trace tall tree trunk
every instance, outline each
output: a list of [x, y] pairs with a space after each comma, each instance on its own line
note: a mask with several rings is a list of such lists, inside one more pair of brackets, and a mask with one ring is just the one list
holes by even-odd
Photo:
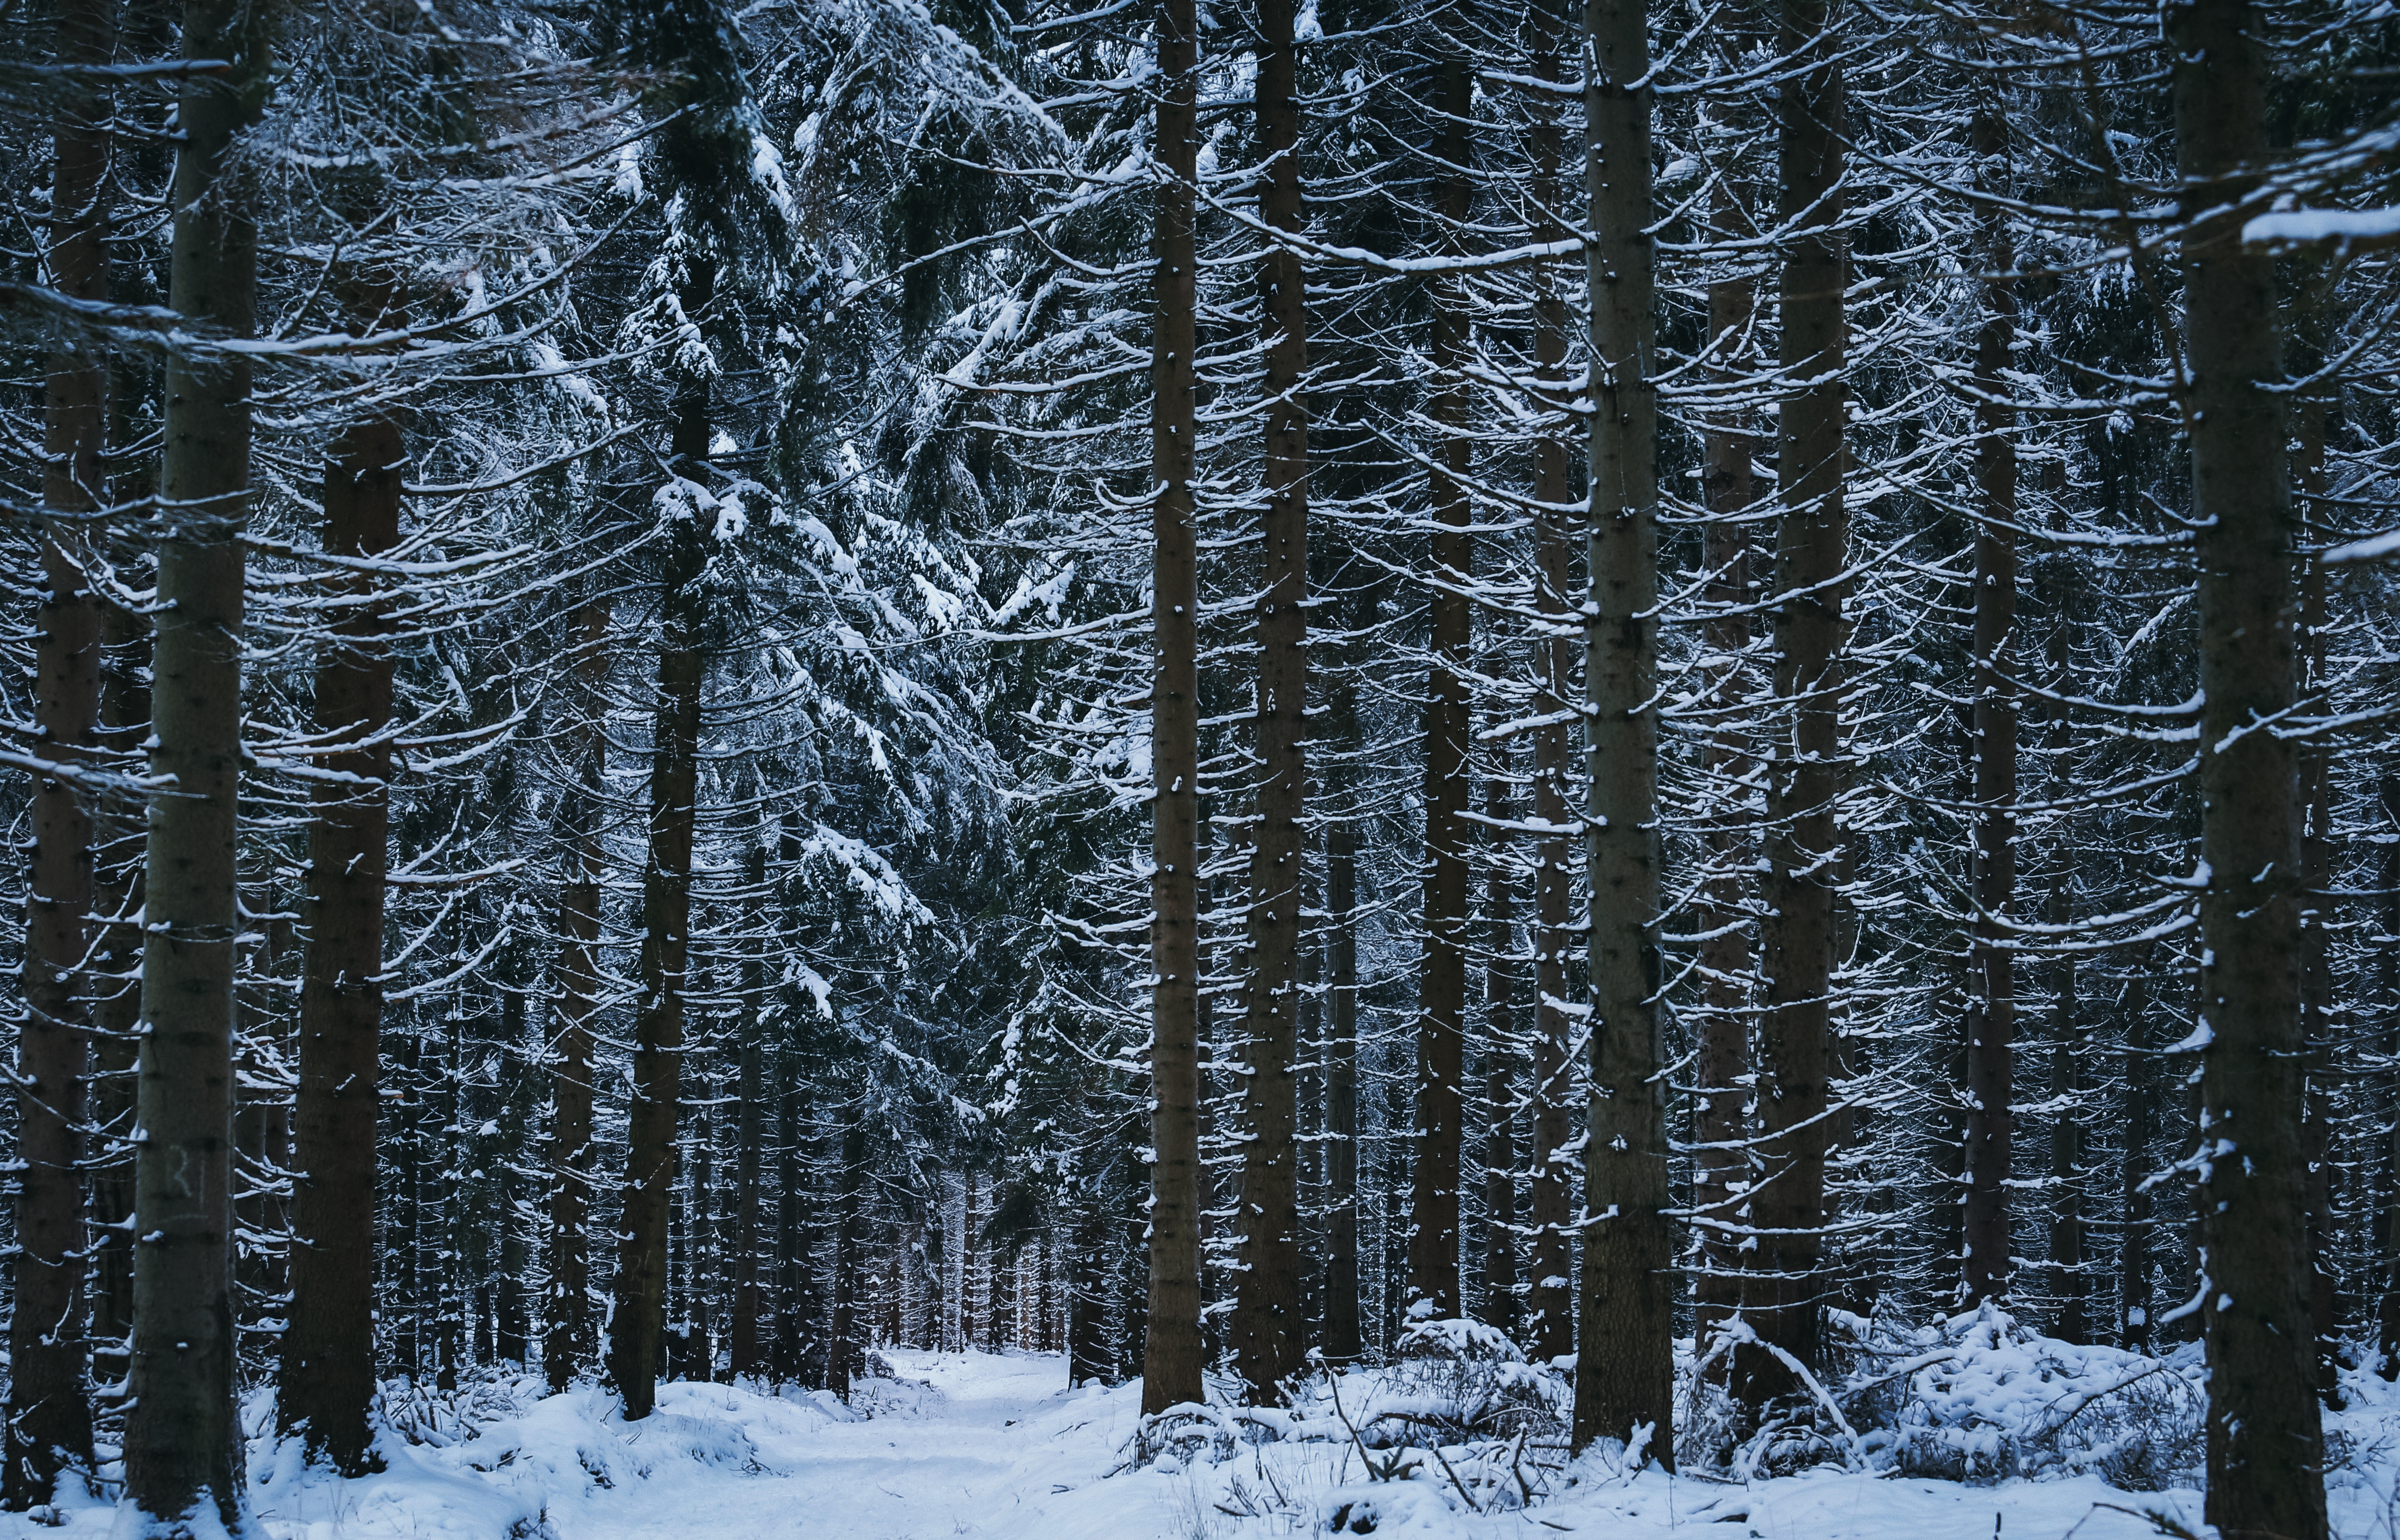
[[1651, 1459], [1672, 1470], [1673, 1253], [1659, 1019], [1657, 658], [1657, 408], [1650, 143], [1652, 102], [1645, 0], [1592, 0], [1587, 8], [1589, 204], [1596, 238], [1588, 254], [1591, 303], [1590, 602], [1586, 610], [1590, 787], [1589, 803], [1592, 1084], [1586, 1151], [1586, 1210], [1573, 1441], [1579, 1448], [1596, 1438], [1647, 1444]]
[[[664, 1322], [669, 1208], [675, 1176], [689, 961], [691, 870], [702, 688], [706, 664], [699, 580], [704, 561], [703, 532], [689, 510], [674, 519], [668, 536], [661, 598], [661, 628], [651, 771], [648, 860], [644, 875], [631, 1109], [615, 1311], [611, 1322], [610, 1372], [629, 1422], [646, 1417], [653, 1408]], [[711, 400], [706, 378], [693, 374], [678, 381], [672, 415], [671, 447], [675, 475], [696, 484], [704, 483], [711, 439]], [[713, 297], [714, 273], [702, 265], [688, 279], [681, 299], [686, 316], [704, 316]]]
[[[2378, 834], [2382, 846], [2377, 883], [2382, 896], [2377, 926], [2378, 993], [2385, 1017], [2381, 1043], [2393, 1078], [2400, 1078], [2400, 771], [2381, 774], [2377, 789], [2382, 825]], [[2382, 1264], [2387, 1270], [2377, 1312], [2377, 1342], [2380, 1376], [2387, 1381], [2400, 1379], [2400, 1093], [2385, 1082], [2385, 1190], [2380, 1233]]]
[[[242, 531], [250, 492], [251, 369], [239, 354], [174, 356], [167, 372], [151, 772], [164, 790], [150, 804], [139, 1092], [136, 1218], [135, 1324], [124, 1446], [126, 1484], [119, 1527], [163, 1537], [241, 1531], [249, 1525], [235, 1397], [237, 1345], [230, 1282], [234, 972], [238, 934], [236, 824], [241, 750]], [[230, 61], [222, 69], [190, 75], [179, 92], [170, 304], [193, 333], [249, 336], [255, 318], [256, 234], [244, 189], [228, 170], [234, 140], [260, 116], [273, 84], [268, 63], [275, 8], [267, 0], [189, 0], [184, 12], [185, 58]]]
[[[1797, 384], [1780, 405], [1773, 694], [1780, 710], [1769, 766], [1761, 943], [1764, 994], [1755, 1068], [1759, 1170], [1750, 1206], [1756, 1242], [1756, 1268], [1744, 1278], [1744, 1315], [1758, 1336], [1805, 1366], [1819, 1362], [1832, 971], [1841, 839], [1836, 806], [1848, 781], [1839, 717], [1848, 533], [1845, 491], [1845, 238], [1839, 229], [1844, 175], [1845, 93], [1828, 0], [1783, 0], [1779, 49], [1788, 61], [1779, 95], [1780, 222], [1787, 231], [1780, 283], [1781, 372]], [[1799, 1389], [1782, 1357], [1752, 1349], [1738, 1356], [1736, 1390], [1748, 1415]]]
[[[2320, 738], [2301, 745], [2298, 769], [2303, 819], [2301, 881], [2301, 1031], [2308, 1047], [2304, 1152], [2307, 1167], [2311, 1297], [2320, 1397], [2338, 1409], [2342, 1403], [2339, 1381], [2341, 1338], [2335, 1249], [2335, 1166], [2331, 1147], [2336, 1078], [2333, 960], [2327, 923], [2334, 859], [2333, 793], [2328, 745]], [[2321, 396], [2308, 396], [2296, 402], [2293, 476], [2298, 494], [2311, 500], [2298, 511], [2301, 527], [2325, 527], [2312, 501], [2323, 495], [2326, 403]], [[2303, 690], [2322, 703], [2326, 682], [2326, 573], [2322, 562], [2308, 560], [2302, 576]]]
[[[1753, 436], [1741, 422], [1711, 423], [1705, 436], [1702, 491], [1712, 518], [1704, 529], [1705, 599], [1712, 613], [1704, 632], [1714, 725], [1704, 751], [1704, 770], [1715, 808], [1705, 833], [1709, 877], [1702, 891], [1698, 962], [1702, 997], [1696, 1025], [1694, 1210], [1700, 1235], [1700, 1264], [1695, 1280], [1696, 1345], [1712, 1380], [1725, 1383], [1732, 1365], [1718, 1346], [1720, 1333], [1738, 1307], [1744, 1252], [1736, 1227], [1749, 1190], [1749, 1161], [1743, 1147], [1752, 992], [1756, 972], [1750, 889], [1756, 861], [1755, 811], [1749, 794], [1756, 756], [1743, 722], [1751, 674], [1742, 661], [1752, 636], [1750, 535], [1739, 519], [1754, 500]], [[1738, 388], [1755, 310], [1755, 279], [1742, 273], [1719, 278], [1710, 284], [1711, 376], [1725, 388]], [[1747, 211], [1729, 194], [1718, 205], [1720, 221], [1747, 232]]]
[[1153, 784], [1152, 1133], [1152, 1157], [1149, 1248], [1150, 1278], [1143, 1395], [1144, 1413], [1203, 1398], [1199, 1231], [1202, 1172], [1199, 1165], [1197, 1042], [1200, 967], [1196, 877], [1198, 797], [1196, 619], [1198, 605], [1193, 494], [1195, 291], [1194, 267], [1197, 40], [1193, 0], [1160, 0], [1157, 49], [1160, 93], [1156, 103], [1152, 447], [1153, 635], [1155, 668], [1151, 695]]
[[[2011, 1271], [2010, 1202], [2014, 999], [2013, 955], [2005, 925], [2014, 904], [2017, 721], [2010, 657], [2016, 615], [2017, 471], [2013, 410], [2007, 403], [2015, 321], [2012, 244], [2004, 214], [1985, 213], [1984, 308], [1974, 367], [1979, 514], [1974, 541], [1972, 756], [1974, 805], [1970, 859], [1973, 919], [1965, 1037], [1964, 1214], [1965, 1303], [1974, 1305], [2008, 1295]], [[2006, 128], [1988, 111], [1971, 126], [1978, 187], [1996, 196], [2005, 196]]]
[[2167, 15], [2183, 213], [2189, 396], [2183, 404], [2191, 450], [2202, 719], [2200, 778], [2202, 810], [2200, 1138], [2195, 1200], [2206, 1295], [2201, 1313], [2209, 1374], [2206, 1519], [2229, 1540], [2323, 1540], [2327, 1528], [2308, 1267], [2303, 1122], [2305, 1043], [2300, 1000], [2301, 818], [2296, 745], [2262, 727], [2293, 708], [2298, 687], [2296, 558], [2301, 537], [2288, 482], [2273, 261], [2239, 246], [2241, 217], [2228, 211], [2255, 190], [2268, 147], [2261, 11], [2245, 0], [2196, 0]]
[[[1535, 648], [1541, 684], [1533, 743], [1533, 819], [1541, 831], [1536, 838], [1533, 928], [1534, 1005], [1530, 1105], [1531, 1141], [1526, 1218], [1529, 1233], [1524, 1331], [1527, 1350], [1537, 1362], [1548, 1363], [1575, 1352], [1575, 1307], [1570, 1283], [1573, 1274], [1572, 1065], [1567, 963], [1574, 939], [1569, 837], [1578, 826], [1570, 815], [1571, 733], [1578, 703], [1570, 700], [1580, 598], [1574, 593], [1569, 523], [1575, 518], [1568, 429], [1567, 307], [1557, 262], [1544, 259], [1534, 268], [1533, 350], [1545, 429], [1534, 446], [1536, 606], [1545, 622]], [[1573, 234], [1556, 216], [1566, 205], [1561, 170], [1563, 141], [1556, 96], [1546, 92], [1533, 105], [1534, 202], [1548, 217], [1544, 238], [1561, 241]], [[1553, 86], [1564, 81], [1562, 0], [1540, 0], [1534, 7], [1534, 75]]]
[[[1243, 1244], [1231, 1330], [1235, 1367], [1252, 1404], [1272, 1403], [1302, 1367], [1305, 1342], [1296, 1181], [1296, 1060], [1306, 792], [1307, 432], [1300, 393], [1307, 363], [1303, 275], [1295, 251], [1272, 243], [1262, 257], [1260, 276], [1265, 342], [1263, 572], [1254, 621], [1260, 651], [1254, 732], [1259, 779], [1251, 834], [1245, 1021], [1249, 1072], [1241, 1083], [1246, 1124], [1241, 1179]], [[1293, 0], [1261, 0], [1259, 9], [1256, 136], [1265, 165], [1259, 214], [1271, 227], [1297, 231], [1302, 224]]]
[[[1322, 1345], [1327, 1360], [1338, 1365], [1357, 1362], [1364, 1354], [1360, 1329], [1357, 972], [1357, 811], [1352, 807], [1355, 781], [1346, 764], [1338, 771], [1326, 834], [1327, 952], [1326, 1249]], [[1355, 687], [1345, 680], [1334, 690], [1327, 722], [1338, 754], [1355, 753], [1358, 742]]]
[[[1489, 949], [1485, 971], [1485, 1016], [1480, 1067], [1486, 1116], [1482, 1165], [1484, 1178], [1483, 1320], [1514, 1338], [1518, 1329], [1519, 1290], [1517, 1188], [1519, 1156], [1514, 1128], [1519, 1095], [1515, 1071], [1523, 1043], [1515, 1017], [1518, 965], [1514, 907], [1514, 870], [1505, 835], [1492, 840], [1486, 883]], [[1505, 760], [1485, 782], [1485, 812], [1496, 825], [1507, 822], [1512, 810], [1505, 788]]]
[[[144, 893], [142, 823], [120, 807], [100, 810], [102, 850], [96, 879], [101, 933], [90, 974], [95, 1124], [108, 1140], [106, 1155], [93, 1172], [90, 1204], [95, 1228], [97, 1294], [92, 1307], [93, 1378], [123, 1387], [132, 1328], [133, 1233], [135, 1149], [130, 1138], [135, 1125], [142, 933], [139, 916]], [[147, 618], [118, 605], [108, 605], [102, 615], [104, 639], [101, 740], [113, 763], [130, 768], [150, 728]]]
[[2132, 1352], [2152, 1351], [2159, 1345], [2152, 1282], [2152, 1248], [2155, 1206], [2148, 1179], [2159, 1120], [2154, 1051], [2148, 1031], [2148, 987], [2146, 977], [2137, 972], [2128, 982], [2120, 1007], [2124, 1037], [2126, 1090], [2123, 1180], [2124, 1220], [2120, 1244], [2120, 1294], [2124, 1324], [2121, 1346]]
[[759, 1254], [762, 1211], [764, 1051], [762, 1040], [769, 1005], [765, 930], [767, 825], [763, 822], [744, 863], [746, 932], [738, 1018], [736, 1196], [730, 1262], [732, 1302], [730, 1339], [730, 1374], [736, 1381], [761, 1374], [765, 1370], [760, 1327], [762, 1308]]
[[[2050, 1037], [2052, 1106], [2050, 1252], [2054, 1304], [2050, 1334], [2062, 1341], [2080, 1344], [2091, 1337], [2089, 1287], [2084, 1276], [2085, 1239], [2082, 1196], [2086, 1173], [2082, 1124], [2081, 1045], [2077, 1037], [2078, 973], [2073, 953], [2061, 953], [2051, 964], [2052, 1000]], [[2071, 866], [2062, 862], [2052, 879], [2047, 923], [2066, 926], [2070, 913]]]
[[[63, 1468], [92, 1465], [91, 1412], [88, 1394], [81, 1161], [89, 1052], [84, 970], [93, 894], [93, 823], [85, 799], [62, 773], [40, 776], [34, 791], [22, 977], [24, 1010], [18, 1050], [19, 1175], [9, 1382], [0, 1505], [18, 1511], [52, 1501]], [[34, 714], [40, 753], [72, 770], [86, 768], [98, 729], [102, 651], [100, 609], [84, 567], [99, 534], [95, 516], [107, 503], [102, 458], [108, 417], [106, 364], [93, 351], [54, 352], [45, 373], [41, 599], [35, 620]], [[45, 278], [63, 295], [93, 303], [107, 298], [109, 98], [91, 85], [67, 79], [53, 116], [54, 162]], [[56, 61], [62, 66], [104, 66], [116, 53], [114, 0], [75, 0], [55, 17]]]
[[[278, 1427], [302, 1438], [308, 1455], [351, 1476], [375, 1466], [368, 1415], [375, 1389], [375, 1233], [374, 1205], [360, 1201], [375, 1182], [383, 935], [386, 890], [393, 660], [383, 640], [389, 626], [374, 576], [355, 568], [342, 584], [347, 606], [323, 646], [316, 675], [314, 734], [324, 744], [327, 779], [316, 783], [308, 834], [307, 930], [300, 1005], [289, 1319], [278, 1377]], [[333, 445], [325, 470], [323, 549], [330, 556], [376, 558], [398, 543], [405, 450], [398, 419], [380, 414], [347, 425]], [[391, 275], [352, 273], [340, 282], [346, 325], [362, 336], [393, 325], [395, 289]]]
[[[1466, 382], [1471, 337], [1465, 279], [1446, 275], [1433, 279], [1431, 355], [1436, 392], [1431, 407], [1441, 435], [1429, 490], [1433, 517], [1430, 621], [1432, 656], [1425, 715], [1424, 956], [1417, 1029], [1415, 1149], [1408, 1256], [1409, 1312], [1437, 1319], [1459, 1315], [1461, 1184], [1469, 828], [1467, 822], [1471, 611], [1464, 589], [1472, 577]], [[1472, 105], [1469, 64], [1451, 42], [1437, 63], [1435, 160], [1441, 168], [1434, 198], [1445, 251], [1461, 250], [1471, 194], [1466, 173]]]
[[552, 966], [552, 1029], [548, 1059], [552, 1107], [549, 1145], [549, 1291], [544, 1313], [543, 1367], [552, 1393], [563, 1393], [592, 1362], [597, 1346], [590, 1289], [590, 1218], [595, 1173], [593, 1135], [594, 1047], [591, 1020], [600, 988], [596, 955], [600, 931], [600, 878], [605, 857], [601, 816], [606, 751], [601, 692], [607, 678], [609, 607], [605, 601], [590, 600], [576, 614], [577, 647], [572, 665], [577, 688], [576, 717], [562, 738], [562, 769], [572, 780], [560, 797], [561, 882], [557, 922], [561, 940]]

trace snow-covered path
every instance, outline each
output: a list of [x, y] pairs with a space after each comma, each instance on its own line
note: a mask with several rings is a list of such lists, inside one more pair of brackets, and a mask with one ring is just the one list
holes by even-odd
[[[519, 1386], [514, 1415], [499, 1398], [479, 1431], [441, 1447], [386, 1439], [387, 1472], [348, 1482], [299, 1468], [289, 1448], [252, 1440], [252, 1501], [263, 1540], [1237, 1540], [1331, 1532], [1328, 1520], [1372, 1512], [1370, 1530], [1346, 1520], [1343, 1532], [1426, 1540], [1547, 1540], [1557, 1533], [1609, 1540], [2161, 1540], [2147, 1509], [2189, 1531], [2200, 1528], [2197, 1492], [2122, 1493], [2090, 1477], [1980, 1486], [1827, 1470], [1741, 1487], [1644, 1471], [1629, 1479], [1588, 1461], [1568, 1486], [1529, 1510], [1472, 1514], [1438, 1477], [1369, 1486], [1346, 1444], [1290, 1440], [1246, 1450], [1225, 1463], [1119, 1471], [1139, 1413], [1139, 1385], [1066, 1391], [1057, 1356], [891, 1353], [896, 1382], [869, 1382], [852, 1411], [816, 1397], [710, 1384], [666, 1384], [654, 1417], [629, 1426], [596, 1388], [544, 1398], [531, 1383]], [[2343, 1540], [2393, 1540], [2381, 1471], [2352, 1491], [2338, 1487], [2334, 1533]], [[0, 1540], [60, 1534], [96, 1540], [112, 1528], [108, 1506], [88, 1499], [66, 1507], [48, 1529], [19, 1515], [0, 1516]]]

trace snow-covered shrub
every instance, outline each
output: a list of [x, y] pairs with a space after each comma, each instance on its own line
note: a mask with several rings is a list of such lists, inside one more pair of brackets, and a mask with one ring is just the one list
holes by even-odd
[[1851, 1407], [1873, 1425], [1861, 1442], [1906, 1474], [1974, 1483], [2057, 1475], [2095, 1474], [2123, 1490], [2153, 1491], [2194, 1482], [2201, 1465], [2204, 1394], [2194, 1350], [2161, 1359], [2107, 1347], [2072, 1344], [2041, 1336], [1989, 1304], [1898, 1342], [1887, 1341], [1888, 1357], [1862, 1368], [1847, 1389]]
[[1561, 1378], [1532, 1366], [1517, 1344], [1494, 1327], [1468, 1319], [1412, 1320], [1405, 1328], [1384, 1393], [1377, 1398], [1369, 1416], [1379, 1434], [1365, 1435], [1370, 1448], [1382, 1441], [1424, 1441], [1411, 1432], [1430, 1434], [1446, 1442], [1517, 1438], [1561, 1439], [1568, 1428], [1569, 1387]]

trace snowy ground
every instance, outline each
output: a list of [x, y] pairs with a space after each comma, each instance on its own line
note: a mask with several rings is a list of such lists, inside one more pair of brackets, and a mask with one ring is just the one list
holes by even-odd
[[[1645, 1540], [1684, 1529], [1697, 1540], [2131, 1540], [2200, 1527], [2196, 1492], [2120, 1493], [2093, 1476], [1980, 1486], [1830, 1470], [1738, 1486], [1647, 1471], [1628, 1479], [1593, 1459], [1557, 1479], [1557, 1490], [1528, 1508], [1481, 1494], [1488, 1514], [1471, 1511], [1456, 1479], [1423, 1465], [1403, 1480], [1367, 1482], [1360, 1451], [1345, 1442], [1292, 1440], [1235, 1446], [1233, 1458], [1125, 1468], [1139, 1410], [1139, 1386], [1066, 1391], [1057, 1356], [890, 1353], [896, 1381], [870, 1383], [850, 1411], [829, 1401], [719, 1385], [667, 1384], [653, 1419], [628, 1426], [595, 1389], [541, 1399], [535, 1384], [489, 1387], [466, 1425], [433, 1426], [430, 1443], [387, 1439], [388, 1472], [348, 1482], [304, 1472], [266, 1439], [252, 1441], [252, 1503], [272, 1540], [609, 1539], [668, 1536], [695, 1540], [839, 1536], [867, 1540], [1017, 1537], [1021, 1540], [1224, 1540], [1333, 1531], [1452, 1540], [1571, 1533], [1608, 1540]], [[2399, 1540], [2380, 1443], [2373, 1460], [2336, 1488], [2335, 1528], [2343, 1540]], [[53, 1528], [9, 1515], [0, 1535], [104, 1535], [112, 1520], [103, 1503], [64, 1507]], [[2389, 1427], [2389, 1405], [2353, 1416]]]

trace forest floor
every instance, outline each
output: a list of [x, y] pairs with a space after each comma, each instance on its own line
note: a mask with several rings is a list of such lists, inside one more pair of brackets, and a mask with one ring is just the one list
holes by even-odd
[[[1739, 1485], [1645, 1470], [1628, 1479], [1602, 1457], [1561, 1470], [1532, 1506], [1507, 1502], [1439, 1467], [1384, 1483], [1366, 1480], [1359, 1446], [1326, 1439], [1240, 1444], [1128, 1469], [1127, 1446], [1139, 1422], [1139, 1385], [1067, 1391], [1058, 1356], [890, 1352], [894, 1379], [866, 1382], [847, 1410], [829, 1398], [711, 1384], [665, 1384], [652, 1419], [626, 1425], [596, 1388], [543, 1397], [536, 1382], [489, 1384], [449, 1422], [427, 1402], [401, 1415], [421, 1442], [386, 1436], [386, 1472], [348, 1481], [304, 1470], [285, 1447], [263, 1438], [252, 1441], [252, 1506], [269, 1540], [613, 1540], [672, 1536], [687, 1540], [1231, 1540], [1336, 1532], [1451, 1540], [1566, 1533], [1616, 1540], [1660, 1540], [1683, 1529], [1699, 1540], [2128, 1540], [2202, 1532], [2196, 1492], [2122, 1492], [2091, 1474], [1982, 1485], [1829, 1469]], [[2344, 1540], [2396, 1540], [2388, 1468], [2336, 1491], [2335, 1531]], [[48, 1528], [9, 1514], [0, 1536], [102, 1536], [112, 1527], [108, 1506], [89, 1500], [61, 1506]]]

